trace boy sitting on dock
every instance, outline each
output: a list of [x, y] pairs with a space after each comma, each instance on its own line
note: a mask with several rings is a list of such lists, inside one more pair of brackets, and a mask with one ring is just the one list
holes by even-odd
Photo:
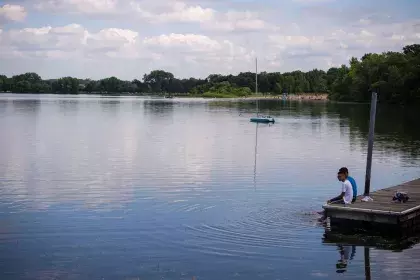
[[340, 168], [339, 172], [344, 172], [348, 181], [351, 183], [353, 191], [353, 197], [352, 202], [353, 204], [356, 200], [357, 194], [357, 185], [355, 179], [353, 177], [349, 176], [349, 172], [347, 168], [345, 167], [341, 167], [343, 168]]
[[337, 177], [340, 182], [342, 182], [341, 194], [338, 196], [331, 199], [327, 201], [328, 204], [332, 203], [345, 204], [351, 204], [353, 200], [353, 187], [349, 180], [348, 179], [348, 172], [347, 168], [340, 168], [339, 173], [338, 171]]
[[[329, 204], [333, 203], [336, 204], [350, 204], [355, 201], [355, 197], [353, 195], [353, 187], [349, 180], [348, 179], [348, 169], [344, 167], [340, 168], [337, 174], [337, 177], [340, 182], [342, 182], [341, 193], [340, 195], [331, 199], [326, 202]], [[325, 211], [321, 211], [323, 212], [317, 212], [323, 216], [317, 220], [320, 222], [325, 222], [326, 218]]]

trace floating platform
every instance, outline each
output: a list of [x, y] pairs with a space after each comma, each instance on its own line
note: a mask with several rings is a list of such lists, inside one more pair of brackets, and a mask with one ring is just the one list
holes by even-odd
[[[355, 203], [349, 205], [327, 204], [323, 206], [329, 221], [328, 227], [331, 232], [338, 231], [342, 232], [367, 231], [378, 233], [382, 235], [389, 235], [403, 237], [420, 233], [420, 179], [416, 179], [399, 185], [371, 192], [370, 196], [374, 201], [362, 202], [363, 195], [358, 197]], [[406, 192], [410, 199], [405, 203], [392, 201], [393, 195], [397, 192]]]
[[263, 116], [259, 117], [254, 117], [250, 118], [250, 122], [261, 123], [273, 123], [275, 122], [274, 118], [273, 118], [269, 116]]

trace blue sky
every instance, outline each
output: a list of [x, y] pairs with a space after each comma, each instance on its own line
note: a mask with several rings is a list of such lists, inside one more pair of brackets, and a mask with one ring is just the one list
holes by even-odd
[[325, 69], [345, 63], [353, 56], [359, 57], [368, 52], [380, 52], [390, 50], [399, 50], [405, 45], [420, 42], [420, 1], [408, 0], [404, 1], [296, 0], [282, 1], [226, 0], [45, 0], [0, 0], [0, 73], [8, 76], [30, 71], [36, 72], [45, 78], [72, 76], [83, 78], [99, 78], [114, 76], [124, 79], [135, 79], [154, 69], [162, 69], [173, 72], [176, 77], [205, 77], [212, 73], [233, 74], [243, 71], [254, 71], [254, 57], [259, 57], [259, 68], [263, 71], [278, 71], [309, 70], [314, 68]]

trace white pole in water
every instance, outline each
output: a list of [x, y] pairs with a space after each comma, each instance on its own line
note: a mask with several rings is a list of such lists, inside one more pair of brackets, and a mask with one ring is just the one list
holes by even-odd
[[372, 156], [373, 150], [374, 136], [375, 122], [376, 116], [377, 94], [376, 92], [372, 92], [371, 104], [370, 113], [370, 122], [369, 131], [368, 142], [367, 163], [366, 168], [365, 185], [364, 194], [366, 201], [370, 199], [370, 195], [369, 197], [370, 191], [371, 170], [372, 162]]

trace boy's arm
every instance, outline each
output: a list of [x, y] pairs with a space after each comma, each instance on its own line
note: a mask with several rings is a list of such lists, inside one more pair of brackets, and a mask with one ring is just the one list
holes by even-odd
[[345, 192], [343, 192], [338, 196], [333, 198], [327, 201], [327, 203], [329, 203], [343, 199], [343, 198], [345, 194]]

